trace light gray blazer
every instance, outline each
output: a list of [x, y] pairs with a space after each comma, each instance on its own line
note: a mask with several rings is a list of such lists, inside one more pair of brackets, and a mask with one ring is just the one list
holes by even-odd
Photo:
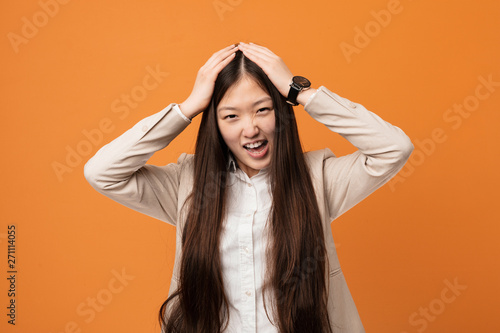
[[[358, 150], [352, 154], [336, 157], [329, 148], [304, 153], [309, 167], [323, 223], [329, 266], [327, 271], [329, 287], [328, 308], [333, 331], [337, 333], [352, 333], [365, 332], [362, 323], [340, 266], [331, 230], [331, 222], [391, 179], [404, 165], [414, 148], [408, 136], [399, 128], [390, 124], [361, 105], [339, 96], [322, 85], [303, 107], [312, 117], [353, 144]], [[190, 124], [173, 109], [174, 102], [161, 111], [143, 119], [116, 139], [104, 146], [85, 164], [84, 171], [85, 178], [97, 191], [130, 208], [170, 224], [176, 227], [176, 254], [169, 295], [177, 289], [181, 254], [181, 238], [185, 220], [185, 212], [180, 209], [193, 187], [193, 154], [182, 153], [177, 162], [162, 166], [145, 164], [155, 152], [164, 148]]]

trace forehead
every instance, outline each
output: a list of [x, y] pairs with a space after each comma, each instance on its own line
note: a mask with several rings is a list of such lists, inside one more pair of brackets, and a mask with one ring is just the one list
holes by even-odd
[[272, 102], [271, 98], [267, 92], [259, 86], [257, 82], [250, 78], [243, 78], [228, 89], [219, 104], [217, 109], [221, 111], [227, 109], [236, 109], [252, 107], [256, 105], [256, 103]]

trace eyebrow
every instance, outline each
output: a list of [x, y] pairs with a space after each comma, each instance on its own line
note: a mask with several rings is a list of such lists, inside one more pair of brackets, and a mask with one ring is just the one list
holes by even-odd
[[[272, 100], [271, 97], [267, 96], [266, 96], [255, 102], [254, 102], [252, 106], [255, 106], [266, 101], [271, 100]], [[219, 108], [219, 111], [228, 110], [238, 110], [238, 108], [237, 107], [229, 106], [223, 106]]]

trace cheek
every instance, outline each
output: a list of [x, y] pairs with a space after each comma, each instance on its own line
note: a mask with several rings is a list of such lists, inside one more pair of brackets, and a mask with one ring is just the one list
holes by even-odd
[[273, 116], [267, 123], [266, 121], [265, 128], [265, 132], [268, 134], [274, 134], [275, 128], [275, 119], [273, 114]]
[[276, 131], [275, 125], [275, 121], [274, 116], [272, 120], [272, 121], [269, 122], [267, 127], [266, 129], [266, 133], [269, 141], [271, 145], [269, 146], [274, 147], [274, 143], [275, 129]]
[[224, 140], [226, 144], [226, 145], [230, 146], [236, 143], [237, 141], [237, 136], [235, 133], [235, 129], [230, 126], [226, 126], [219, 124], [219, 128], [221, 135]]

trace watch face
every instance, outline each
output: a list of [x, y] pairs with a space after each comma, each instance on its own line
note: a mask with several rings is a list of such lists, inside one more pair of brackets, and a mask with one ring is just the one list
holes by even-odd
[[293, 82], [305, 88], [309, 87], [311, 83], [310, 82], [307, 78], [300, 76], [294, 76], [293, 78]]

